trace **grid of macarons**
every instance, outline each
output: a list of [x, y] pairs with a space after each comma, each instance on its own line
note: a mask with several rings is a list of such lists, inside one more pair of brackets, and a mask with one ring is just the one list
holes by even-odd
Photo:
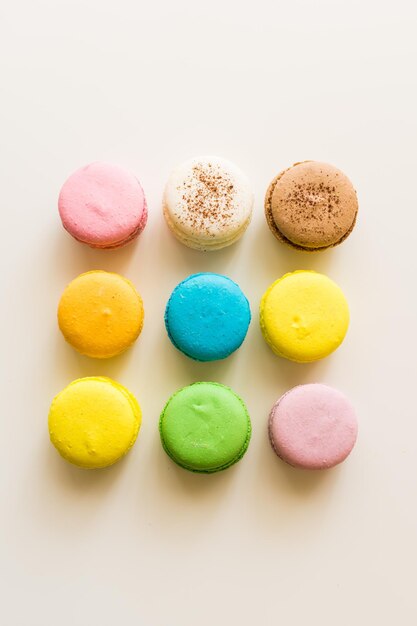
[[[232, 245], [243, 236], [250, 223], [255, 200], [247, 178], [236, 165], [222, 158], [205, 156], [191, 159], [173, 169], [164, 189], [162, 211], [169, 229], [181, 244], [207, 253]], [[191, 472], [210, 473], [224, 470], [241, 460], [250, 444], [252, 425], [245, 401], [231, 389], [219, 383], [201, 381], [177, 390], [167, 401], [158, 419], [161, 447], [175, 464]], [[264, 203], [266, 224], [281, 245], [313, 253], [338, 245], [348, 237], [355, 225], [358, 208], [357, 194], [347, 175], [332, 165], [315, 161], [300, 162], [279, 173], [267, 188]], [[86, 469], [105, 468], [121, 459], [133, 447], [141, 426], [141, 409], [134, 395], [118, 382], [100, 375], [74, 380], [53, 399], [48, 417], [50, 440], [64, 460]], [[324, 274], [302, 269], [278, 277], [266, 290], [259, 305], [259, 320], [263, 337], [277, 357], [305, 364], [327, 357], [341, 345], [349, 326], [349, 307], [341, 288]], [[353, 449], [357, 435], [357, 418], [353, 406], [343, 393], [322, 383], [296, 385], [277, 400], [265, 421], [272, 449], [283, 462], [307, 470], [328, 469], [344, 461]], [[226, 359], [243, 344], [251, 321], [250, 304], [238, 284], [225, 275], [205, 272], [186, 276], [168, 296], [165, 311], [165, 328], [173, 347], [191, 359], [204, 362]], [[79, 243], [102, 249], [120, 248], [137, 238], [146, 226], [148, 211], [144, 192], [135, 175], [117, 166], [98, 161], [77, 170], [63, 184], [57, 203], [63, 226]], [[65, 287], [58, 305], [58, 324], [64, 338], [77, 352], [95, 359], [109, 359], [131, 348], [143, 329], [144, 303], [132, 282], [117, 273], [95, 270], [77, 276]]]

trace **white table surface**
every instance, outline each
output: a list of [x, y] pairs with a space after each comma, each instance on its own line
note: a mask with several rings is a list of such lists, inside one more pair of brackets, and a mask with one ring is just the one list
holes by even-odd
[[[160, 2], [85, 0], [10, 1], [1, 7], [1, 89], [2, 304], [1, 527], [3, 590], [0, 612], [1, 623], [10, 626], [227, 626], [231, 625], [412, 626], [416, 625], [417, 497], [416, 333], [416, 142], [415, 2], [315, 0], [241, 2], [224, 0]], [[217, 154], [236, 162], [250, 177], [256, 196], [255, 219], [241, 242], [221, 252], [205, 254], [186, 249], [170, 236], [161, 214], [161, 192], [172, 165], [197, 154]], [[263, 217], [263, 195], [272, 176], [292, 163], [306, 158], [331, 162], [349, 174], [358, 191], [361, 212], [352, 237], [334, 251], [308, 255], [280, 246], [269, 232]], [[47, 415], [51, 398], [74, 378], [95, 374], [112, 376], [135, 392], [143, 409], [143, 425], [136, 446], [124, 461], [106, 470], [87, 472], [64, 463], [47, 440]], [[204, 378], [228, 384], [245, 398], [253, 421], [253, 439], [244, 460], [226, 472], [208, 476], [194, 475], [176, 467], [162, 450], [156, 425], [166, 399], [179, 387]], [[263, 341], [258, 324], [257, 306], [264, 289], [282, 273], [299, 268], [322, 270], [342, 285], [351, 306], [351, 326], [344, 344], [334, 355], [316, 364], [300, 365], [276, 358]], [[273, 455], [266, 434], [267, 413], [275, 400], [292, 385], [323, 380], [345, 392], [356, 406], [360, 422], [358, 445], [346, 463], [329, 472], [307, 473], [288, 467]], [[75, 168], [95, 160], [113, 161], [134, 170], [142, 182], [150, 207], [148, 226], [138, 242], [118, 251], [94, 251], [73, 241], [61, 227], [56, 208], [60, 185]], [[132, 279], [143, 296], [146, 312], [145, 328], [136, 346], [123, 356], [102, 363], [78, 355], [65, 343], [56, 326], [56, 305], [64, 286], [80, 272], [95, 268], [117, 271]], [[219, 271], [238, 281], [250, 300], [253, 318], [246, 342], [234, 356], [220, 363], [200, 364], [186, 359], [171, 346], [164, 329], [163, 312], [168, 295], [179, 280], [196, 271]]]

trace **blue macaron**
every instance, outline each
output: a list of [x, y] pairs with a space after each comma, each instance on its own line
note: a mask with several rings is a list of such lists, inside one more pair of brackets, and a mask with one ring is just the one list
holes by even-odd
[[249, 303], [239, 286], [228, 277], [213, 273], [198, 273], [190, 276], [178, 284], [172, 293], [167, 304], [165, 312], [165, 324], [170, 339], [174, 346], [188, 357], [200, 361], [212, 361], [226, 358], [238, 348], [245, 339], [251, 318]]

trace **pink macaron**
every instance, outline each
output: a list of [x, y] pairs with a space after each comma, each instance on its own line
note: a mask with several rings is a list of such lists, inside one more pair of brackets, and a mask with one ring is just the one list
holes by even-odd
[[339, 391], [323, 384], [305, 384], [293, 388], [284, 394], [276, 403], [271, 410], [269, 420], [269, 436], [273, 449], [280, 458], [295, 467], [306, 469], [323, 469], [330, 468], [344, 461], [351, 451], [356, 441], [358, 428], [356, 414], [348, 399]]
[[59, 196], [58, 205], [60, 215], [64, 228], [77, 240], [95, 248], [115, 248], [123, 246], [138, 236], [145, 227], [147, 219], [147, 205], [143, 190], [137, 178], [131, 173], [118, 166], [100, 162], [95, 162], [77, 170], [67, 179], [62, 188]]

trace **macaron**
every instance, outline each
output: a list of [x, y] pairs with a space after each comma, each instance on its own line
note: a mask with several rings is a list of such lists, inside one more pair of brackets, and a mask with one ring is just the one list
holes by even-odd
[[96, 358], [108, 358], [120, 354], [132, 345], [139, 335], [142, 329], [144, 316], [144, 310], [141, 298], [131, 282], [121, 275], [100, 270], [94, 270], [80, 275], [71, 282], [65, 289], [61, 297], [58, 307], [58, 321], [59, 327], [67, 342], [83, 355]]
[[240, 460], [247, 450], [251, 435], [251, 423], [247, 409], [242, 399], [228, 387], [215, 382], [197, 382], [179, 390], [169, 399], [162, 412], [159, 423], [160, 436], [163, 448], [173, 461], [183, 468], [193, 472], [212, 473], [226, 469]]
[[126, 454], [135, 443], [141, 423], [141, 412], [137, 400], [125, 387], [107, 377], [87, 377], [74, 380], [54, 398], [50, 408], [48, 422], [51, 441], [61, 456], [71, 463], [83, 468], [90, 469], [102, 468], [113, 464]]
[[293, 388], [283, 395], [272, 408], [269, 419], [269, 436], [273, 449], [280, 458], [295, 467], [306, 469], [323, 469], [330, 468], [344, 461], [354, 447], [356, 441], [358, 428], [356, 414], [349, 400], [339, 391], [323, 384], [305, 384]]
[[116, 165], [99, 162], [95, 162], [77, 170], [66, 180], [59, 194], [58, 207], [63, 226], [75, 239], [94, 248], [117, 248], [125, 245], [137, 237], [143, 230], [147, 221], [147, 205], [143, 190], [137, 178], [131, 173]]
[[310, 251], [323, 250], [338, 245], [348, 237], [355, 225], [358, 209], [358, 202], [356, 192], [349, 178], [340, 170], [330, 164], [314, 161], [306, 161], [295, 164], [277, 175], [270, 184], [265, 196], [265, 215], [270, 229], [277, 239], [296, 249]]
[[203, 251], [217, 250], [233, 244], [243, 235], [251, 220], [254, 201], [254, 197], [247, 179], [237, 166], [227, 160], [213, 156], [203, 156], [190, 159], [175, 168], [172, 172], [166, 185], [163, 200], [163, 212], [169, 228], [179, 241], [189, 247]]
[[228, 277], [213, 273], [198, 273], [190, 276], [178, 284], [173, 291], [166, 306], [165, 315], [165, 323], [168, 336], [175, 347], [188, 357], [200, 361], [211, 361], [224, 359], [240, 347], [246, 336], [251, 318], [251, 314], [248, 301], [238, 285]]
[[325, 275], [312, 271], [300, 270], [285, 275], [273, 283], [265, 292], [260, 303], [260, 326], [265, 339], [275, 353], [280, 356], [296, 362], [312, 362], [328, 356], [342, 343], [348, 329], [349, 321], [349, 308], [345, 297], [340, 287]]

